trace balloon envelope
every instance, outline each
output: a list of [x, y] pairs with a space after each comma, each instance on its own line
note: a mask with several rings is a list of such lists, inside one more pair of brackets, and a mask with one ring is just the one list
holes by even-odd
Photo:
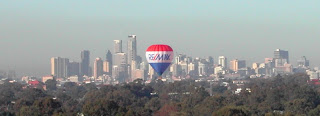
[[165, 70], [169, 67], [172, 61], [174, 55], [173, 50], [170, 46], [161, 44], [155, 44], [157, 45], [153, 45], [149, 46], [147, 50], [146, 51], [146, 58], [149, 63], [158, 74], [160, 76], [162, 75]]

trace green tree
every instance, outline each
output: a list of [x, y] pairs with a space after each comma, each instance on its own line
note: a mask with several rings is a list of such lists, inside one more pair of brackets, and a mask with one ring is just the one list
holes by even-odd
[[222, 108], [215, 112], [213, 112], [212, 116], [246, 116], [250, 115], [249, 112], [246, 107], [242, 106], [226, 106]]
[[145, 104], [144, 108], [146, 109], [150, 109], [153, 113], [154, 112], [158, 111], [161, 107], [161, 103], [159, 98], [156, 97], [151, 99]]
[[38, 109], [42, 116], [43, 115], [51, 115], [56, 114], [63, 113], [62, 110], [61, 106], [62, 106], [60, 102], [49, 97], [45, 97], [45, 98], [40, 99], [34, 102], [33, 107], [34, 108]]
[[320, 113], [320, 105], [317, 106], [317, 107], [309, 111], [308, 114], [310, 116], [318, 116]]
[[84, 105], [82, 109], [84, 115], [93, 116], [114, 116], [118, 113], [119, 107], [117, 103], [113, 101], [105, 100], [97, 100], [94, 102], [88, 102], [85, 104]]
[[56, 90], [57, 88], [56, 84], [57, 86], [57, 82], [54, 78], [53, 80], [51, 79], [50, 79], [45, 82], [47, 90], [52, 91]]
[[309, 110], [313, 108], [313, 106], [314, 106], [312, 102], [308, 102], [306, 99], [296, 99], [292, 101], [287, 103], [286, 106], [286, 110], [287, 112], [291, 112], [297, 114], [304, 114], [308, 113]]

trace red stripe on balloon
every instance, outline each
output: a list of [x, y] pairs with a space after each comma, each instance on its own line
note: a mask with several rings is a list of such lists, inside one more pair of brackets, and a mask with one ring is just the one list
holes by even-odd
[[157, 44], [156, 45], [152, 45], [149, 47], [148, 48], [146, 51], [173, 51], [173, 50], [169, 45]]

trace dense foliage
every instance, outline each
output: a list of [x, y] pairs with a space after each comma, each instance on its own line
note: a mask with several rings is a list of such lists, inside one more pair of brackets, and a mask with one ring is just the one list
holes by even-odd
[[[250, 88], [252, 91], [243, 91], [238, 94], [234, 94], [234, 85], [232, 83], [227, 87], [216, 84], [205, 82], [196, 82], [189, 80], [167, 84], [161, 81], [156, 81], [149, 84], [144, 84], [142, 80], [135, 80], [134, 82], [112, 86], [97, 86], [94, 84], [85, 84], [80, 86], [75, 83], [65, 83], [63, 87], [55, 88], [56, 81], [52, 80], [45, 83], [47, 86], [47, 92], [41, 89], [29, 88], [23, 89], [23, 85], [16, 83], [12, 83], [6, 82], [0, 86], [0, 115], [30, 115], [34, 116], [53, 115], [63, 115], [67, 116], [74, 115], [98, 116], [105, 115], [130, 116], [146, 116], [150, 115], [161, 116], [174, 116], [178, 115], [187, 116], [211, 116], [256, 115], [265, 115], [269, 116], [282, 115], [319, 115], [320, 111], [320, 91], [319, 86], [308, 84], [308, 76], [303, 74], [294, 74], [296, 75], [279, 76], [267, 79], [258, 78], [254, 79], [250, 79], [250, 83], [245, 84], [243, 88]], [[209, 94], [208, 91], [212, 91], [212, 95]]]

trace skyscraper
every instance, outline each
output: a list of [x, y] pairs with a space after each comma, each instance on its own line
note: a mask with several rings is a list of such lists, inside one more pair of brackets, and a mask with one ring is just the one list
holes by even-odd
[[128, 49], [127, 53], [128, 51], [127, 55], [128, 59], [127, 57], [127, 62], [131, 67], [132, 61], [136, 61], [137, 53], [137, 46], [136, 35], [129, 35], [128, 38], [129, 38], [128, 41], [127, 48], [128, 46], [127, 51]]
[[296, 61], [298, 62], [298, 66], [301, 67], [309, 67], [309, 60], [307, 60], [305, 56], [302, 56], [300, 60]]
[[80, 70], [80, 66], [79, 62], [69, 62], [68, 69], [68, 76], [75, 76], [75, 75], [79, 76]]
[[[276, 59], [286, 59], [286, 63], [290, 64], [289, 63], [289, 56], [288, 51], [280, 50], [281, 49], [276, 49], [276, 51], [274, 51], [274, 58]], [[283, 64], [285, 63], [280, 63]], [[281, 60], [283, 61], [285, 60]]]
[[185, 61], [183, 60], [187, 57], [186, 56], [185, 54], [180, 54], [176, 56], [175, 59], [175, 63], [178, 64], [179, 64], [183, 61]]
[[199, 76], [203, 76], [207, 75], [207, 67], [208, 69], [207, 64], [204, 63], [200, 61], [198, 63], [198, 72]]
[[127, 77], [128, 76], [128, 72], [127, 57], [125, 53], [116, 53], [115, 55], [114, 53], [113, 61], [112, 76], [115, 79], [119, 80], [120, 82], [124, 82], [124, 81]]
[[114, 53], [113, 64], [113, 65], [117, 65], [118, 66], [123, 65], [127, 65], [127, 55], [124, 53], [116, 53], [115, 55]]
[[96, 58], [94, 62], [94, 67], [93, 74], [95, 78], [96, 78], [103, 75], [103, 62], [101, 58]]
[[217, 63], [223, 67], [223, 68], [227, 68], [227, 58], [224, 56], [219, 56], [219, 63]]
[[57, 77], [58, 78], [67, 78], [68, 76], [68, 69], [69, 59], [65, 58], [56, 57], [52, 57], [51, 60], [51, 73], [52, 75]]
[[243, 68], [247, 67], [246, 66], [246, 64], [245, 60], [239, 60], [238, 59], [230, 61], [230, 69], [236, 72], [240, 69]]
[[114, 40], [114, 54], [118, 53], [122, 53], [122, 40]]
[[112, 75], [112, 69], [113, 63], [112, 54], [110, 50], [108, 50], [106, 56], [106, 62], [105, 60], [106, 64], [107, 67], [104, 68], [106, 69], [105, 72], [106, 72], [111, 75]]
[[215, 74], [214, 73], [214, 61], [213, 57], [210, 56], [206, 58], [206, 62], [208, 63], [206, 63], [208, 67], [207, 68], [207, 75]]
[[[108, 74], [112, 73], [109, 71], [113, 71], [110, 69], [110, 64], [107, 60], [103, 62], [103, 72], [107, 74]], [[112, 67], [111, 66], [111, 68], [112, 68]]]
[[89, 75], [89, 66], [90, 56], [90, 52], [88, 50], [84, 50], [82, 51], [81, 52], [81, 61], [80, 66], [81, 76], [85, 75], [90, 76], [92, 75]]

